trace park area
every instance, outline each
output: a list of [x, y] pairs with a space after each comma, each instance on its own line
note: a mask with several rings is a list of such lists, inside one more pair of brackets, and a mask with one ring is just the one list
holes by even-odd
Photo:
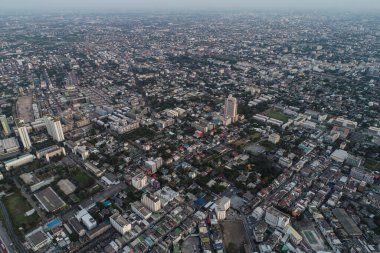
[[73, 178], [77, 184], [80, 188], [85, 189], [92, 187], [95, 183], [95, 181], [92, 177], [88, 176], [85, 172], [81, 171], [78, 171], [73, 177]]
[[140, 127], [136, 129], [124, 134], [121, 136], [121, 140], [125, 141], [129, 140], [134, 141], [144, 138], [150, 139], [154, 137], [156, 133], [152, 130], [146, 127]]
[[288, 121], [289, 117], [284, 114], [281, 112], [280, 112], [273, 110], [268, 110], [263, 113], [263, 114], [268, 117], [278, 120], [279, 120], [285, 123]]
[[81, 200], [86, 198], [94, 194], [102, 189], [101, 186], [96, 183], [96, 180], [83, 171], [80, 170], [73, 173], [75, 174], [72, 176], [72, 180], [74, 184], [74, 185], [78, 187], [75, 193], [69, 195], [70, 199], [73, 203], [77, 203]]
[[25, 215], [26, 212], [31, 210], [32, 208], [25, 198], [21, 194], [21, 193], [17, 191], [7, 196], [3, 199], [4, 203], [11, 218], [13, 224], [16, 231], [21, 227], [26, 231], [29, 230], [39, 223], [40, 218], [36, 212], [29, 216]]

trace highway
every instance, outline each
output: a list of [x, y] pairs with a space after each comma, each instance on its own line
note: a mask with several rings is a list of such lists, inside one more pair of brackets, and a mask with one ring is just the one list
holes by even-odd
[[1, 239], [0, 240], [0, 253], [6, 253], [10, 252]]

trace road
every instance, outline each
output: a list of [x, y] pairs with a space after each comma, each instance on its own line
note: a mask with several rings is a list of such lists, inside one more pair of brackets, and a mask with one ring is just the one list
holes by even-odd
[[1, 222], [0, 225], [0, 253], [13, 253], [14, 251], [12, 245], [12, 243], [8, 237], [8, 235], [5, 230], [2, 226]]
[[[8, 234], [2, 222], [0, 222], [0, 241], [4, 246], [6, 248], [7, 252], [12, 253], [16, 252], [16, 250], [13, 243]], [[1, 249], [1, 246], [0, 248]], [[0, 251], [1, 253], [1, 250]]]
[[246, 234], [248, 238], [248, 245], [249, 243], [250, 252], [254, 252], [256, 248], [256, 245], [253, 239], [252, 230], [249, 225], [246, 219], [246, 216], [242, 216], [242, 219], [243, 223], [246, 233]]
[[0, 201], [0, 210], [4, 219], [4, 222], [9, 235], [12, 239], [15, 245], [19, 252], [24, 253], [28, 253], [28, 251], [24, 246], [18, 237], [14, 230], [13, 225], [10, 218], [7, 210], [5, 206], [1, 200]]

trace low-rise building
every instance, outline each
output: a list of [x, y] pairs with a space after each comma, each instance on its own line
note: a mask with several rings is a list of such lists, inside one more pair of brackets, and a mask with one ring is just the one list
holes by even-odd
[[24, 165], [31, 162], [35, 159], [35, 156], [30, 154], [26, 154], [21, 156], [20, 157], [5, 161], [4, 164], [6, 170], [8, 171], [14, 168], [16, 168]]
[[137, 201], [134, 202], [130, 204], [131, 206], [132, 211], [133, 211], [139, 216], [144, 219], [148, 219], [152, 214], [148, 209], [141, 204], [141, 202]]
[[270, 135], [269, 134], [268, 141], [273, 143], [276, 144], [280, 141], [280, 135], [276, 133], [274, 133]]
[[289, 223], [290, 222], [290, 218], [289, 215], [286, 214], [273, 207], [269, 207], [266, 211], [265, 218], [265, 222], [269, 225], [276, 228], [285, 229]]
[[131, 230], [131, 224], [122, 216], [118, 213], [114, 213], [110, 218], [111, 225], [121, 234], [123, 235]]
[[36, 157], [39, 159], [43, 157], [49, 162], [52, 157], [61, 155], [65, 156], [66, 155], [66, 151], [64, 147], [60, 147], [56, 145], [54, 145], [43, 149], [36, 152]]
[[132, 178], [132, 186], [139, 190], [143, 188], [147, 185], [147, 176], [143, 173], [141, 173], [137, 175]]
[[43, 231], [42, 227], [39, 227], [26, 235], [25, 238], [28, 244], [33, 251], [36, 252], [43, 248], [51, 243], [51, 240], [49, 236]]

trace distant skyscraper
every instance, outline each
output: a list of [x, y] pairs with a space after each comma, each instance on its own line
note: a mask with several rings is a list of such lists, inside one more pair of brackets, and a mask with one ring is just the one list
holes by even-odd
[[64, 140], [64, 136], [61, 123], [59, 119], [60, 118], [48, 116], [44, 118], [44, 121], [46, 125], [48, 133], [53, 139], [59, 142], [63, 141]]
[[237, 109], [238, 103], [236, 98], [231, 95], [228, 95], [230, 96], [226, 99], [225, 104], [224, 113], [225, 117], [230, 117], [234, 123], [237, 119]]
[[3, 131], [4, 136], [8, 136], [9, 135], [11, 131], [8, 123], [7, 118], [5, 115], [1, 115], [0, 118], [1, 127]]
[[16, 125], [18, 132], [20, 138], [22, 142], [25, 149], [30, 149], [32, 145], [31, 144], [31, 143], [28, 132], [23, 120], [17, 119], [16, 121]]

